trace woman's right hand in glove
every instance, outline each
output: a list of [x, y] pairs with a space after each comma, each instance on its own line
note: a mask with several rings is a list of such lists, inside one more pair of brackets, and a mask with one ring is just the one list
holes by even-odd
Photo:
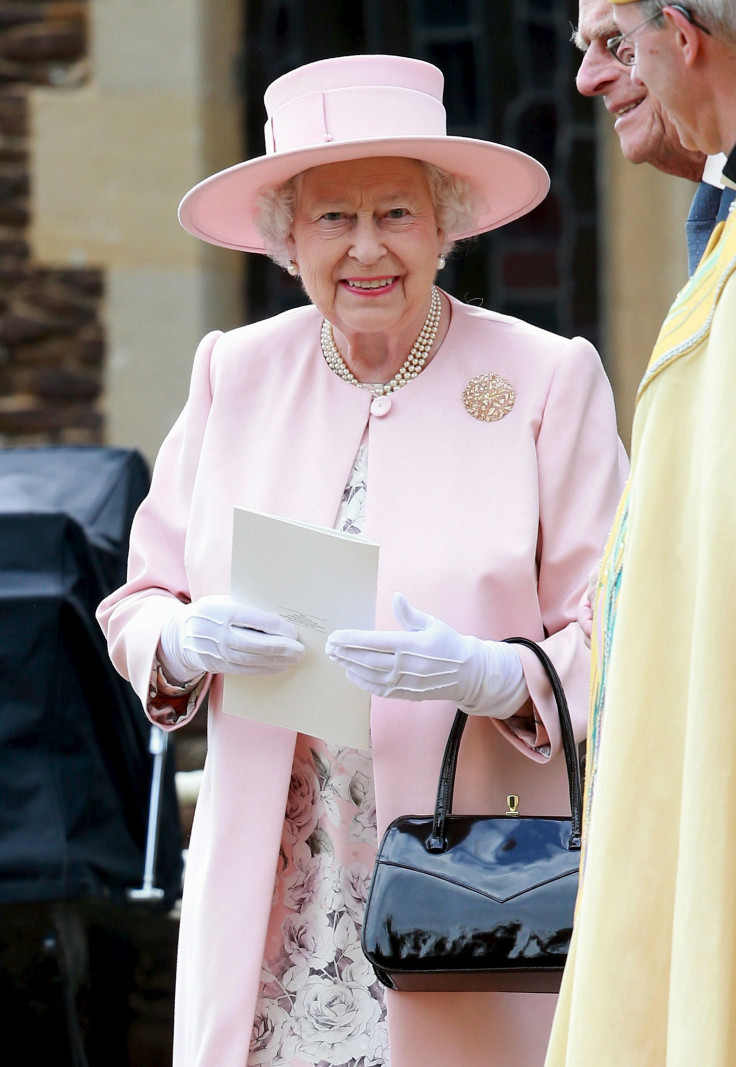
[[207, 595], [187, 605], [179, 604], [162, 630], [158, 648], [158, 657], [169, 682], [185, 684], [205, 672], [262, 675], [283, 673], [300, 660], [305, 650], [293, 625], [279, 616], [234, 601], [227, 595]]

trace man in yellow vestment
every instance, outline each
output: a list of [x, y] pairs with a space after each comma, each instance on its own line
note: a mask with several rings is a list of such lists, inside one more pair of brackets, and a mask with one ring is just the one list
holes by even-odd
[[[593, 628], [593, 685], [583, 867], [574, 934], [547, 1058], [547, 1067], [734, 1067], [736, 1058], [736, 213], [717, 225], [696, 273], [677, 297], [663, 325], [638, 394], [632, 441], [632, 473], [601, 568]], [[689, 0], [686, 6], [655, 0], [614, 0], [619, 36], [608, 42], [612, 52], [668, 111], [686, 148], [728, 155], [723, 181], [736, 187], [736, 3], [732, 0]]]

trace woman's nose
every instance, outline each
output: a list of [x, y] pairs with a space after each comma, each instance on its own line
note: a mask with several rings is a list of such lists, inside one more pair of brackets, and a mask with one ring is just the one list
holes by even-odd
[[353, 239], [349, 253], [352, 257], [362, 264], [367, 265], [375, 263], [386, 254], [386, 249], [378, 226], [374, 220], [358, 218], [354, 226]]

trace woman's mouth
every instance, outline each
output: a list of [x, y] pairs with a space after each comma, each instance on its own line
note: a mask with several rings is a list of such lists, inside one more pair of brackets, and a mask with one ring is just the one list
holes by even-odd
[[373, 294], [385, 291], [391, 288], [397, 280], [395, 276], [387, 278], [354, 278], [344, 279], [342, 284], [354, 292]]

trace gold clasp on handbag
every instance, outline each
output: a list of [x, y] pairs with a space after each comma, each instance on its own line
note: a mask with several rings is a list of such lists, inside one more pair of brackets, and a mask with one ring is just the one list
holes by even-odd
[[519, 817], [520, 813], [518, 809], [519, 801], [518, 795], [512, 794], [507, 796], [506, 800], [507, 800], [508, 809], [505, 815], [510, 816]]

